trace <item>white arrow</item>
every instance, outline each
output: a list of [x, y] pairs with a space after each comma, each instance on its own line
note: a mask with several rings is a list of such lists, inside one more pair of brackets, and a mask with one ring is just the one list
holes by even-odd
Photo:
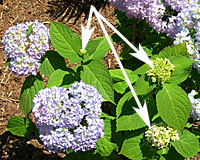
[[95, 11], [96, 16], [98, 15], [100, 19], [104, 21], [118, 36], [122, 39], [137, 53], [133, 54], [130, 54], [134, 56], [145, 63], [146, 63], [151, 67], [153, 67], [153, 65], [151, 61], [148, 56], [147, 56], [145, 52], [141, 46], [140, 44], [139, 46], [139, 50], [129, 41], [117, 30], [114, 26], [110, 23], [98, 12], [94, 6], [91, 6], [91, 9], [94, 13]]
[[[129, 79], [123, 66], [115, 49], [104, 26], [102, 20], [112, 29], [129, 45], [132, 49], [136, 51], [137, 57], [138, 59], [142, 57], [142, 58], [146, 58], [147, 57], [149, 59], [145, 52], [140, 50], [139, 50], [135, 47], [112, 25], [92, 6], [91, 5], [91, 9], [95, 14], [102, 29], [113, 52], [117, 62], [118, 62], [119, 65], [123, 74], [130, 89], [134, 97], [139, 108], [140, 109], [134, 108], [134, 109], [143, 120], [149, 128], [151, 126], [150, 124], [148, 112], [146, 104], [146, 102], [145, 101], [143, 108], [135, 92]], [[150, 66], [154, 66], [153, 65], [150, 60], [145, 59], [145, 63], [148, 62]], [[138, 56], [140, 52], [140, 54], [146, 54], [142, 56]], [[141, 45], [140, 47], [142, 48]], [[142, 61], [144, 61], [143, 59]]]
[[90, 9], [89, 16], [87, 25], [86, 29], [82, 24], [81, 28], [82, 26], [82, 50], [84, 51], [92, 34], [94, 30], [95, 27], [94, 27], [91, 29], [89, 29], [90, 27], [92, 16], [94, 7], [93, 9], [92, 5]]
[[139, 48], [138, 52], [134, 53], [128, 53], [131, 55], [135, 57], [136, 57], [136, 58], [141, 60], [141, 58], [143, 62], [147, 64], [151, 67], [153, 67], [153, 65], [151, 61], [148, 57], [141, 45], [139, 43]]
[[133, 106], [133, 108], [143, 120], [149, 128], [151, 126], [150, 123], [149, 118], [148, 111], [147, 107], [146, 102], [145, 102], [142, 108], [138, 109], [139, 108], [134, 108]]

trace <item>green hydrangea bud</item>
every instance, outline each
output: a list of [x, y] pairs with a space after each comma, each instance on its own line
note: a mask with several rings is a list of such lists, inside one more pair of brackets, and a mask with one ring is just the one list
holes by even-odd
[[180, 139], [178, 134], [177, 130], [172, 129], [174, 128], [159, 126], [155, 125], [150, 128], [149, 129], [149, 130], [145, 132], [145, 136], [148, 142], [152, 143], [152, 146], [154, 146], [158, 148], [159, 149], [161, 149], [167, 147], [170, 141], [171, 139], [171, 141], [175, 141]]
[[174, 64], [173, 64], [168, 60], [170, 59], [164, 58], [166, 59], [160, 58], [156, 58], [156, 60], [152, 60], [152, 64], [153, 62], [154, 67], [150, 68], [151, 69], [146, 72], [148, 77], [149, 76], [150, 76], [152, 80], [152, 82], [156, 82], [156, 80], [157, 80], [162, 83], [163, 83], [171, 77], [171, 73], [174, 69], [175, 68]]
[[84, 52], [81, 48], [79, 52], [80, 56], [81, 56], [85, 55], [87, 52], [85, 49]]

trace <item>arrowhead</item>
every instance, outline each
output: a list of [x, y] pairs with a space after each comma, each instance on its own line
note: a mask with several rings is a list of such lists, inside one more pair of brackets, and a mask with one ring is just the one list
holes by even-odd
[[131, 55], [142, 61], [147, 64], [151, 67], [153, 67], [153, 65], [151, 61], [145, 52], [141, 45], [139, 43], [139, 51], [136, 53], [128, 53]]
[[86, 28], [82, 25], [82, 50], [84, 51], [92, 34], [94, 30], [94, 26], [92, 29]]
[[135, 108], [133, 106], [133, 108], [143, 120], [149, 128], [150, 127], [151, 127], [150, 123], [149, 118], [147, 107], [146, 102], [145, 102], [143, 107], [141, 109]]

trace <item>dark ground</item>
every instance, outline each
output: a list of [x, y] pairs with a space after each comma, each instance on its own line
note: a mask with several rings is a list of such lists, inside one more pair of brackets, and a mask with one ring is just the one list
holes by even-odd
[[[114, 14], [114, 8], [110, 5], [103, 2], [103, 0], [65, 0], [65, 3], [60, 0], [0, 0], [0, 41], [4, 35], [4, 32], [10, 27], [19, 23], [23, 23], [27, 21], [31, 21], [38, 20], [48, 26], [49, 26], [50, 20], [61, 22], [69, 27], [76, 33], [81, 37], [81, 23], [87, 24], [87, 17], [89, 10], [91, 4], [95, 6], [105, 18], [115, 26], [117, 27], [116, 18]], [[23, 116], [20, 110], [19, 105], [19, 97], [21, 90], [22, 85], [26, 77], [19, 77], [12, 73], [10, 71], [5, 65], [7, 58], [2, 49], [2, 45], [0, 42], [0, 159], [11, 160], [59, 160], [64, 158], [64, 154], [52, 154], [46, 151], [43, 146], [38, 143], [36, 139], [32, 136], [26, 138], [22, 138], [15, 136], [11, 134], [6, 130], [6, 126], [9, 119], [13, 116]], [[105, 57], [103, 61], [107, 68], [118, 68], [115, 59], [113, 55], [110, 50]], [[92, 38], [96, 38], [103, 35], [103, 33], [100, 28], [98, 24], [96, 19], [93, 19], [92, 24], [96, 26], [95, 32], [93, 34]], [[121, 51], [121, 45], [114, 44], [118, 53], [122, 52]], [[110, 35], [114, 34], [108, 27], [107, 30]], [[198, 159], [196, 156], [196, 160]]]

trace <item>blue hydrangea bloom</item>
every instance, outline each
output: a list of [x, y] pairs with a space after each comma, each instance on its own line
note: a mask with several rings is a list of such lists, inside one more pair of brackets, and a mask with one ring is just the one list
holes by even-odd
[[188, 93], [188, 96], [190, 100], [191, 104], [191, 110], [190, 114], [192, 118], [196, 121], [199, 121], [200, 119], [200, 98], [195, 98], [195, 97], [197, 94], [195, 90], [192, 90], [191, 93]]
[[[192, 6], [198, 6], [198, 0], [167, 0], [163, 1], [159, 0], [108, 0], [108, 2], [109, 2], [115, 6], [115, 7], [123, 12], [125, 12], [126, 16], [130, 18], [137, 18], [146, 20], [147, 23], [155, 30], [159, 33], [165, 33], [172, 38], [174, 38], [175, 34], [179, 32], [179, 29], [177, 32], [177, 17], [172, 15], [170, 17], [169, 16], [167, 21], [164, 21], [163, 19], [166, 14], [166, 7], [171, 7], [171, 9], [176, 10], [178, 13], [185, 9], [187, 9], [191, 7]], [[192, 14], [188, 15], [191, 16]]]
[[[187, 50], [190, 55], [190, 58], [199, 62], [192, 65], [200, 71], [200, 33], [200, 7], [199, 0], [163, 0], [165, 1], [157, 0], [107, 0], [112, 4], [118, 9], [125, 13], [127, 17], [131, 18], [135, 18], [144, 19], [153, 29], [159, 33], [165, 33], [174, 40], [174, 44], [179, 44], [185, 42], [187, 46]], [[169, 15], [166, 11], [167, 6], [168, 7], [177, 12], [177, 15]], [[195, 32], [192, 37], [190, 31], [192, 28]], [[167, 19], [165, 20], [164, 16], [167, 16]]]
[[97, 140], [104, 135], [104, 124], [103, 120], [98, 117], [101, 113], [101, 104], [103, 100], [102, 96], [100, 95], [95, 87], [88, 85], [82, 82], [77, 82], [72, 84], [69, 89], [59, 87], [55, 87], [47, 88], [40, 90], [33, 100], [34, 106], [32, 110], [34, 114], [36, 126], [39, 130], [39, 136], [47, 150], [51, 152], [63, 152], [67, 150], [72, 149], [76, 152], [77, 151], [85, 151], [90, 150], [96, 147], [95, 145]]
[[[6, 54], [11, 60], [9, 67], [11, 71], [20, 76], [21, 75], [26, 76], [24, 75], [30, 74], [35, 75], [37, 74], [37, 70], [40, 66], [40, 60], [41, 58], [49, 48], [50, 40], [49, 32], [48, 28], [43, 25], [42, 23], [36, 20], [33, 22], [27, 22], [24, 24], [18, 24], [15, 26], [9, 28], [5, 33], [5, 35], [2, 40], [3, 48]], [[32, 25], [31, 32], [27, 35], [26, 33], [30, 25]]]

